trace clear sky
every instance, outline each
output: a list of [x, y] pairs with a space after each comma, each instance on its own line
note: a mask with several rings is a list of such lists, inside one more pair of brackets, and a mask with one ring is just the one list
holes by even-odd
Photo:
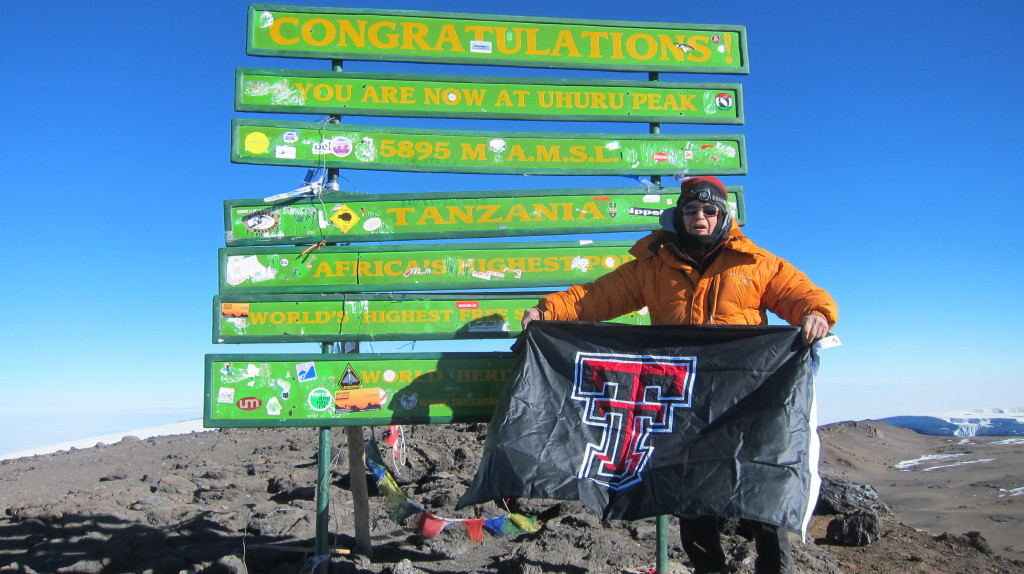
[[[632, 3], [597, 0], [572, 4], [531, 0], [500, 4], [466, 0], [395, 0], [348, 5], [311, 2], [294, 4], [654, 22], [745, 25], [749, 36], [750, 76], [662, 74], [662, 80], [740, 82], [744, 86], [746, 126], [663, 125], [663, 133], [744, 133], [749, 157], [749, 175], [722, 178], [745, 188], [748, 223], [744, 231], [758, 244], [788, 259], [834, 295], [841, 307], [837, 332], [845, 345], [824, 352], [817, 386], [822, 423], [953, 409], [1024, 406], [1024, 378], [1019, 367], [1022, 272], [1019, 177], [1024, 90], [1016, 31], [1024, 22], [1024, 6], [1016, 0], [886, 2], [761, 1]], [[222, 200], [268, 196], [297, 187], [304, 168], [238, 165], [229, 163], [229, 120], [248, 115], [232, 111], [235, 67], [328, 70], [327, 61], [260, 58], [245, 55], [246, 1], [181, 2], [17, 3], [7, 5], [0, 27], [4, 71], [2, 180], [7, 248], [0, 290], [4, 304], [1, 385], [7, 415], [0, 417], [0, 452], [202, 416], [203, 354], [237, 352], [318, 352], [318, 345], [218, 346], [211, 343], [211, 301], [217, 290], [217, 249], [223, 245]], [[631, 178], [485, 176], [346, 171], [343, 190], [377, 193], [634, 186]], [[601, 126], [432, 120], [421, 125], [464, 129], [608, 132]], [[499, 69], [426, 66], [414, 72], [497, 75]], [[346, 71], [392, 71], [382, 64], [349, 62]], [[358, 118], [357, 124], [400, 125], [411, 120]], [[524, 69], [503, 72], [525, 77], [560, 74]], [[316, 116], [282, 116], [278, 119], [316, 121]], [[646, 73], [614, 76], [645, 80]], [[614, 130], [646, 130], [642, 124]]]

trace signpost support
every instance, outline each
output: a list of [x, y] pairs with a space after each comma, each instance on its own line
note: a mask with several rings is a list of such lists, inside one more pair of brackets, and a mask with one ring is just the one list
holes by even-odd
[[[332, 443], [330, 427], [320, 427], [319, 432], [319, 440], [318, 461], [316, 514], [314, 556], [323, 556], [327, 554], [328, 550], [329, 516], [331, 461], [331, 449]], [[323, 354], [329, 354], [333, 352], [332, 345], [328, 343], [322, 343], [321, 347]], [[326, 562], [316, 567], [315, 572], [322, 573], [326, 572]]]
[[[339, 174], [340, 170], [337, 168], [329, 168], [327, 171], [327, 184], [326, 188], [333, 191], [338, 191], [340, 188], [339, 181]], [[343, 60], [333, 59], [331, 62], [333, 72], [343, 72]], [[331, 114], [329, 118], [330, 123], [340, 124], [340, 115]]]
[[[329, 517], [329, 499], [332, 437], [330, 427], [320, 427], [319, 432], [317, 508], [315, 539], [315, 556], [325, 556], [328, 551]], [[337, 185], [338, 169], [331, 169], [328, 173], [328, 187], [332, 184]], [[363, 468], [361, 459], [356, 467], [352, 466], [351, 446], [350, 447], [350, 478], [353, 485], [356, 483], [353, 468]], [[322, 343], [321, 347], [323, 354], [330, 354], [334, 352], [333, 345], [329, 343]], [[315, 572], [326, 572], [326, 562], [316, 567]], [[331, 61], [335, 71], [341, 71], [340, 61]], [[333, 115], [330, 120], [335, 123], [339, 123], [339, 119]], [[350, 445], [352, 441], [350, 434], [348, 441]]]
[[315, 550], [315, 555], [320, 556], [326, 555], [328, 551], [329, 513], [329, 494], [331, 470], [331, 450], [332, 440], [330, 427], [319, 427], [318, 480]]
[[666, 574], [668, 571], [668, 546], [667, 542], [668, 534], [668, 515], [659, 515], [656, 519], [657, 552], [656, 565], [656, 574]]
[[[350, 489], [353, 499], [353, 518], [357, 552], [372, 559], [372, 548], [369, 523], [369, 507], [368, 492], [364, 469], [365, 465], [364, 434], [362, 426], [348, 426], [346, 432], [350, 485]], [[339, 168], [328, 168], [327, 173], [327, 189], [337, 192], [339, 188]], [[337, 59], [331, 59], [332, 72], [343, 72], [343, 60]], [[341, 116], [332, 114], [329, 119], [329, 123], [340, 124]], [[358, 352], [358, 342], [352, 345], [351, 352]], [[349, 351], [347, 345], [345, 351]]]
[[[655, 570], [657, 574], [666, 574], [668, 566], [668, 515], [657, 515], [656, 520], [656, 566]], [[654, 134], [660, 134], [660, 123], [651, 123], [649, 133]], [[656, 83], [659, 79], [659, 72], [649, 72], [649, 80]], [[661, 175], [652, 176], [652, 183], [661, 186]]]

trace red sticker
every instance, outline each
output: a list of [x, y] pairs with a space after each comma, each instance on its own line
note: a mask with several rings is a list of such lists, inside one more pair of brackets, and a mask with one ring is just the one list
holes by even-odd
[[251, 411], [260, 408], [263, 404], [262, 400], [256, 397], [247, 397], [240, 399], [236, 402], [236, 406], [240, 409], [246, 411]]

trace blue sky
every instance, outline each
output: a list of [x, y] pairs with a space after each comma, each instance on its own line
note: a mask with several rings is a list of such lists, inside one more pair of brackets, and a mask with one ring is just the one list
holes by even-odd
[[[662, 80], [740, 82], [744, 86], [746, 126], [663, 126], [664, 133], [745, 133], [750, 174], [722, 179], [745, 187], [749, 237], [800, 267], [839, 301], [841, 347], [823, 353], [818, 392], [822, 423], [953, 409], [1024, 406], [1024, 380], [1017, 365], [1022, 235], [1017, 177], [1024, 112], [1018, 45], [1011, 44], [1024, 9], [1016, 0], [976, 2], [968, 9], [952, 1], [840, 2], [718, 2], [626, 3], [598, 0], [570, 8], [567, 4], [527, 0], [507, 5], [464, 0], [392, 0], [373, 8], [656, 22], [745, 25], [749, 37], [750, 76], [662, 74]], [[217, 290], [216, 250], [223, 245], [222, 200], [270, 195], [296, 187], [304, 169], [230, 164], [229, 120], [247, 115], [233, 110], [233, 71], [237, 67], [327, 70], [326, 61], [258, 58], [245, 55], [246, 1], [170, 3], [15, 3], [0, 21], [6, 83], [0, 92], [5, 140], [3, 178], [8, 248], [0, 289], [5, 308], [2, 385], [8, 416], [0, 417], [0, 452], [202, 416], [203, 354], [237, 352], [318, 352], [317, 345], [219, 346], [210, 343], [212, 298]], [[435, 175], [348, 171], [348, 189], [367, 193], [635, 186], [629, 178]], [[430, 128], [612, 132], [571, 124], [533, 125], [451, 121]], [[432, 66], [415, 72], [496, 75], [498, 70]], [[391, 71], [381, 64], [349, 62], [346, 71]], [[358, 118], [357, 124], [397, 125], [411, 120]], [[522, 77], [559, 74], [514, 69]], [[312, 115], [279, 118], [314, 122]]]

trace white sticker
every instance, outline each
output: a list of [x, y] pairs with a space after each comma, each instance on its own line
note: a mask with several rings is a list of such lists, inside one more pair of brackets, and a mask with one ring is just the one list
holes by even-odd
[[571, 260], [570, 267], [573, 270], [577, 270], [583, 272], [589, 271], [590, 263], [588, 259], [580, 256], [576, 256]]
[[218, 392], [218, 403], [230, 404], [234, 404], [235, 389], [226, 387], [221, 387]]
[[644, 203], [657, 203], [661, 201], [661, 196], [654, 194], [648, 194], [643, 196], [642, 201]]
[[369, 312], [369, 300], [363, 300], [361, 301], [347, 301], [344, 305], [353, 313], [364, 313]]
[[276, 146], [275, 151], [275, 157], [281, 159], [296, 159], [296, 148], [293, 146], [286, 146], [282, 145], [280, 146]]
[[335, 156], [344, 158], [351, 154], [353, 150], [353, 143], [349, 138], [342, 136], [336, 136], [330, 140], [331, 151]]
[[277, 276], [278, 271], [274, 268], [265, 268], [261, 270], [254, 273], [250, 278], [253, 283], [255, 283], [272, 280]]
[[501, 153], [505, 151], [507, 147], [506, 140], [499, 138], [492, 138], [488, 143], [489, 148], [492, 152], [497, 153]]
[[509, 332], [509, 322], [498, 319], [490, 321], [478, 320], [468, 324], [468, 332]]
[[470, 43], [470, 53], [485, 53], [489, 54], [492, 53], [492, 41], [476, 40], [472, 40]]
[[264, 281], [269, 270], [261, 264], [256, 255], [250, 256], [229, 256], [226, 266], [226, 282], [230, 285], [235, 286], [239, 285], [249, 279], [256, 280], [255, 277], [262, 277]]
[[716, 143], [716, 148], [724, 155], [730, 158], [735, 158], [737, 153], [736, 147], [729, 145], [725, 144], [721, 142]]
[[374, 161], [377, 155], [377, 152], [373, 138], [366, 136], [364, 136], [356, 149], [356, 156], [359, 161], [364, 162], [370, 162]]
[[275, 379], [274, 383], [281, 389], [281, 397], [287, 400], [290, 395], [291, 383], [288, 381], [280, 379]]
[[314, 362], [299, 363], [295, 366], [298, 381], [303, 382], [312, 381], [317, 379], [316, 367]]

